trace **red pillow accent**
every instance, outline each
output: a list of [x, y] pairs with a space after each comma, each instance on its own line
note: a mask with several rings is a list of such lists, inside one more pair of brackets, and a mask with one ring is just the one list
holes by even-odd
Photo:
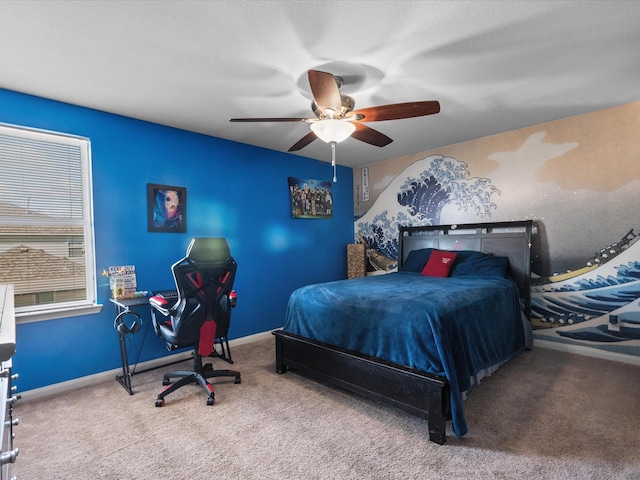
[[433, 250], [425, 266], [421, 272], [421, 275], [425, 276], [444, 277], [448, 277], [450, 271], [456, 258], [457, 254], [449, 251]]

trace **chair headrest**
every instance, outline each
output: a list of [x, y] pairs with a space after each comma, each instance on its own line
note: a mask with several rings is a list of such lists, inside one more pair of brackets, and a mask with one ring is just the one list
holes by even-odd
[[230, 251], [225, 238], [205, 238], [199, 237], [192, 239], [186, 253], [187, 258], [196, 261], [223, 261], [230, 257]]

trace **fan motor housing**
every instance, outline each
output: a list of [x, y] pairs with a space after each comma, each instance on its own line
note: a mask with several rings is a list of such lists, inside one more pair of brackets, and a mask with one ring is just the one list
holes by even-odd
[[[352, 97], [347, 95], [341, 94], [341, 111], [334, 114], [332, 118], [342, 118], [354, 109], [355, 105], [355, 101]], [[311, 104], [312, 111], [315, 113], [317, 117], [321, 119], [327, 117], [321, 108], [316, 104], [315, 99]]]

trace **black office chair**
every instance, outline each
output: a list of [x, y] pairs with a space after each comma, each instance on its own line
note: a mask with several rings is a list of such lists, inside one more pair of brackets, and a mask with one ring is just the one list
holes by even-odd
[[[194, 346], [194, 370], [182, 370], [164, 374], [163, 383], [166, 387], [157, 396], [156, 407], [162, 407], [165, 402], [164, 397], [182, 386], [193, 383], [200, 384], [207, 394], [207, 405], [213, 405], [215, 401], [214, 389], [207, 379], [214, 377], [234, 377], [236, 385], [241, 382], [240, 372], [232, 370], [214, 370], [211, 363], [203, 365], [202, 357], [218, 357], [232, 364], [232, 360], [227, 337], [230, 322], [231, 310], [236, 305], [236, 296], [233, 287], [237, 266], [236, 262], [231, 256], [226, 240], [222, 238], [193, 238], [187, 250], [186, 257], [171, 266], [178, 293], [177, 301], [173, 305], [163, 296], [154, 296], [149, 299], [152, 320], [156, 333], [166, 341], [169, 351], [189, 346]], [[171, 384], [173, 378], [179, 379]]]

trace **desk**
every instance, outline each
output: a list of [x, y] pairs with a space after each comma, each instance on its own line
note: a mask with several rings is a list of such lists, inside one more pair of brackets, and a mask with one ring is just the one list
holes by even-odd
[[139, 298], [119, 299], [110, 298], [116, 309], [116, 316], [114, 322], [114, 326], [118, 334], [121, 360], [122, 375], [116, 375], [116, 379], [130, 395], [133, 395], [131, 379], [135, 374], [145, 372], [184, 361], [184, 359], [171, 361], [157, 366], [138, 371], [135, 367], [132, 373], [129, 363], [129, 354], [126, 341], [126, 336], [141, 333], [139, 330], [136, 333], [130, 332], [126, 329], [117, 329], [118, 323], [122, 323], [126, 320], [128, 325], [132, 325], [132, 320], [126, 317], [133, 316], [138, 323], [143, 325], [143, 338], [138, 348], [141, 352], [152, 321], [150, 320], [146, 322], [146, 327], [138, 310], [148, 307], [150, 309], [148, 297], [137, 297]]
[[[122, 299], [117, 299], [111, 298], [110, 301], [115, 305], [116, 311], [116, 315], [114, 323], [114, 327], [118, 333], [121, 359], [122, 375], [116, 375], [116, 379], [130, 395], [133, 395], [131, 380], [132, 375], [129, 364], [128, 354], [128, 350], [126, 342], [126, 334], [138, 334], [139, 332], [134, 333], [117, 328], [118, 324], [123, 322], [127, 316], [132, 316], [136, 317], [136, 321], [143, 323], [141, 316], [133, 307], [137, 307], [141, 308], [145, 306], [149, 306], [149, 302], [147, 297], [138, 297], [140, 298]], [[147, 322], [142, 343], [139, 348], [142, 349], [146, 335], [149, 328], [149, 322]]]

